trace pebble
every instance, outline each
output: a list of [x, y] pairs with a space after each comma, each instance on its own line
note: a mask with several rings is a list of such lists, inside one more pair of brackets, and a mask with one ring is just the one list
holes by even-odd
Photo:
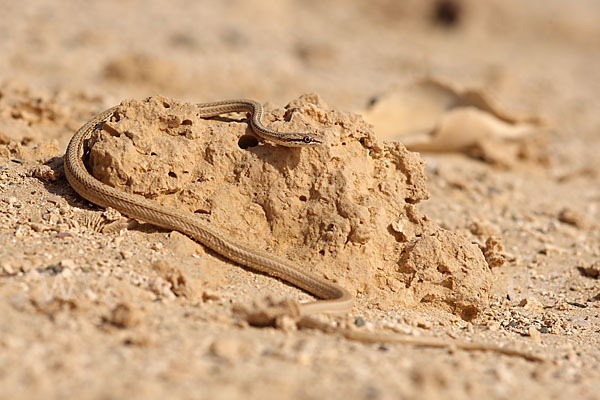
[[202, 296], [202, 300], [204, 301], [215, 300], [219, 300], [221, 297], [220, 293], [207, 289], [203, 291]]
[[600, 278], [600, 261], [596, 261], [590, 265], [586, 267], [580, 267], [581, 272], [586, 276], [588, 277], [595, 278]]
[[232, 337], [220, 337], [215, 340], [210, 346], [210, 351], [213, 355], [232, 363], [239, 357], [242, 352], [242, 344], [239, 340]]
[[417, 327], [420, 328], [428, 330], [432, 328], [433, 325], [432, 325], [431, 321], [426, 320], [422, 319], [419, 319], [417, 322]]
[[29, 225], [35, 232], [44, 232], [51, 229], [49, 226], [45, 225], [40, 223], [30, 222]]
[[119, 252], [121, 256], [124, 260], [128, 259], [132, 257], [133, 253], [129, 251], [122, 250]]
[[154, 294], [164, 299], [169, 300], [174, 300], [176, 296], [171, 289], [171, 284], [164, 280], [163, 278], [157, 277], [150, 282], [150, 288]]
[[56, 237], [60, 239], [69, 239], [74, 237], [74, 235], [69, 232], [61, 232], [57, 233]]
[[106, 321], [117, 327], [122, 328], [130, 328], [140, 323], [141, 318], [141, 314], [137, 308], [133, 304], [127, 303], [119, 303], [113, 308], [109, 317], [105, 318]]
[[495, 321], [489, 321], [487, 325], [488, 330], [495, 332], [499, 331], [501, 328], [501, 326], [499, 322]]
[[519, 306], [529, 310], [542, 310], [544, 306], [543, 305], [540, 301], [533, 297], [529, 298], [526, 298], [522, 300], [519, 304]]
[[533, 341], [537, 344], [541, 344], [541, 334], [536, 327], [532, 325], [533, 326], [529, 326], [528, 330], [528, 334]]
[[72, 278], [73, 274], [72, 270], [68, 269], [63, 269], [61, 272], [61, 276], [66, 279]]
[[76, 265], [76, 264], [73, 260], [69, 259], [64, 259], [59, 262], [59, 266], [63, 268], [72, 269], [74, 269]]
[[558, 220], [561, 222], [572, 225], [578, 228], [584, 228], [588, 226], [588, 221], [586, 215], [576, 210], [575, 210], [566, 207], [559, 211], [558, 216]]
[[6, 274], [11, 275], [15, 274], [16, 272], [12, 265], [7, 261], [3, 261], [1, 262], [0, 263], [0, 270]]
[[399, 333], [405, 335], [417, 336], [421, 335], [421, 331], [418, 330], [411, 326], [404, 324], [398, 323], [395, 323], [391, 324], [386, 324], [383, 326], [392, 330], [397, 333]]
[[571, 321], [573, 325], [581, 328], [587, 329], [591, 327], [591, 324], [587, 321], [581, 318], [571, 318]]
[[286, 315], [285, 315], [276, 319], [276, 325], [275, 323], [276, 328], [281, 330], [285, 332], [292, 332], [297, 330], [297, 323], [296, 319]]
[[30, 236], [30, 235], [27, 228], [26, 229], [25, 225], [20, 225], [15, 229], [15, 233], [14, 234], [16, 238], [21, 238], [25, 237]]
[[557, 246], [551, 244], [547, 244], [539, 250], [538, 249], [538, 253], [546, 255], [560, 255], [565, 253], [565, 250]]

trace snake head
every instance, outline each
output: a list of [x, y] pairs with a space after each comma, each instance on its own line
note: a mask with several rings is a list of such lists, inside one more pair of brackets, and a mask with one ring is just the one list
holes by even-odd
[[279, 144], [289, 147], [310, 147], [319, 145], [323, 144], [323, 141], [314, 135], [309, 133], [294, 133], [290, 134], [286, 134], [286, 139]]

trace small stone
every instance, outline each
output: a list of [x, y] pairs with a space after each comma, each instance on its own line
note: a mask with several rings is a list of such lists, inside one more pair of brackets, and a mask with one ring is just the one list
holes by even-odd
[[275, 327], [285, 332], [292, 332], [297, 330], [297, 320], [288, 315], [284, 315], [276, 319], [275, 323]]
[[202, 299], [203, 301], [216, 300], [220, 299], [220, 297], [221, 297], [219, 293], [211, 290], [204, 290], [202, 294]]
[[39, 165], [32, 168], [28, 171], [28, 175], [32, 176], [39, 179], [46, 181], [58, 181], [58, 175], [55, 170], [53, 170], [50, 166], [46, 165]]
[[499, 331], [501, 327], [499, 322], [495, 321], [489, 321], [487, 325], [488, 330], [495, 332]]
[[365, 325], [365, 321], [364, 318], [359, 316], [355, 319], [354, 324], [359, 327], [363, 326]]
[[29, 225], [35, 232], [44, 232], [50, 229], [51, 228], [43, 224], [39, 223], [30, 222]]
[[394, 332], [399, 333], [404, 335], [417, 336], [421, 335], [421, 331], [417, 330], [414, 328], [408, 325], [399, 323], [396, 323], [389, 326], [388, 327], [394, 331]]
[[589, 329], [591, 326], [591, 324], [587, 321], [581, 318], [572, 318], [571, 320], [573, 325], [584, 329]]
[[36, 212], [34, 212], [28, 219], [30, 223], [34, 223], [41, 224], [43, 221], [41, 215], [42, 214], [38, 211]]
[[578, 228], [585, 228], [588, 224], [588, 220], [586, 216], [582, 213], [576, 210], [566, 207], [559, 211], [558, 218], [559, 221], [572, 225]]
[[67, 279], [71, 278], [73, 275], [73, 274], [72, 270], [68, 269], [63, 269], [61, 272], [61, 277]]
[[141, 319], [141, 315], [138, 309], [133, 305], [129, 303], [120, 303], [112, 309], [110, 316], [105, 318], [104, 320], [109, 323], [119, 328], [130, 328], [138, 324]]
[[491, 269], [501, 267], [506, 263], [506, 258], [504, 254], [504, 249], [500, 237], [490, 236], [486, 241], [485, 246], [481, 249], [484, 255], [486, 261]]
[[541, 310], [544, 308], [543, 304], [533, 297], [529, 298], [527, 298], [522, 300], [519, 304], [519, 306], [529, 310]]
[[431, 321], [426, 320], [422, 319], [419, 319], [417, 322], [417, 327], [419, 328], [428, 330], [432, 328], [432, 324]]
[[531, 339], [537, 344], [541, 344], [541, 334], [536, 327], [532, 325], [533, 326], [529, 326], [528, 330], [528, 334]]
[[198, 253], [202, 253], [203, 251], [202, 245], [193, 240], [188, 236], [176, 231], [172, 231], [172, 232], [168, 234], [166, 244], [165, 242], [165, 247], [174, 252], [190, 256]]
[[551, 244], [547, 244], [539, 250], [538, 249], [538, 253], [546, 255], [550, 255], [554, 254], [559, 255], [565, 253], [565, 250], [561, 248]]
[[404, 227], [401, 220], [396, 220], [398, 221], [394, 221], [391, 225], [391, 227], [394, 231], [395, 232], [399, 233], [403, 233], [403, 232]]
[[119, 253], [124, 260], [128, 259], [132, 257], [133, 253], [129, 251], [121, 250]]
[[57, 205], [63, 201], [64, 199], [61, 198], [57, 196], [52, 196], [48, 198], [47, 197], [46, 201], [52, 204], [57, 204]]
[[580, 267], [580, 271], [586, 276], [599, 279], [600, 275], [600, 261], [596, 261], [590, 265], [586, 267]]
[[4, 273], [10, 275], [12, 275], [16, 273], [16, 272], [12, 265], [7, 261], [4, 261], [4, 260], [0, 262], [0, 270]]
[[486, 237], [493, 237], [491, 236], [499, 237], [501, 233], [499, 229], [495, 226], [491, 224], [478, 221], [473, 221], [469, 227], [469, 231], [473, 234], [481, 238]]
[[64, 259], [59, 262], [59, 266], [63, 268], [66, 268], [71, 269], [75, 268], [76, 264], [73, 260], [69, 259]]
[[69, 239], [74, 237], [74, 235], [68, 232], [59, 232], [56, 236], [57, 238], [62, 239]]
[[210, 347], [210, 351], [213, 355], [217, 357], [225, 360], [231, 363], [235, 361], [239, 357], [242, 352], [242, 345], [240, 341], [232, 337], [220, 337], [213, 342]]
[[58, 273], [62, 272], [62, 267], [57, 264], [52, 264], [43, 269], [42, 269], [38, 272], [45, 272], [53, 274], [60, 274]]
[[176, 296], [171, 290], [171, 285], [161, 277], [158, 277], [150, 281], [150, 288], [154, 294], [164, 299], [169, 300], [174, 300]]
[[152, 266], [155, 271], [160, 274], [163, 279], [170, 284], [170, 289], [174, 295], [179, 296], [189, 297], [191, 293], [190, 289], [187, 284], [187, 280], [183, 273], [177, 268], [170, 265], [165, 261], [160, 260], [154, 263]]
[[108, 221], [117, 221], [123, 218], [123, 216], [118, 210], [108, 207], [102, 212], [102, 216]]
[[234, 304], [232, 312], [235, 318], [244, 321], [253, 326], [275, 326], [278, 320], [284, 316], [288, 316], [296, 321], [300, 321], [300, 307], [298, 302], [287, 298], [276, 300], [269, 297], [257, 299], [250, 303], [238, 304]]
[[14, 234], [16, 238], [23, 238], [31, 235], [30, 234], [28, 231], [28, 228], [25, 227], [25, 225], [19, 225], [15, 230]]

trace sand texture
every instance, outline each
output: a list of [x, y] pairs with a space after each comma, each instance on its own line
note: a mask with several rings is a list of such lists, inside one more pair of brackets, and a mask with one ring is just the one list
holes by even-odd
[[[523, 1], [429, 0], [190, 2], [128, 1], [80, 2], [68, 0], [55, 4], [37, 0], [5, 4], [0, 20], [0, 232], [0, 399], [126, 398], [275, 399], [482, 399], [600, 398], [600, 113], [599, 5], [594, 1]], [[83, 200], [66, 181], [62, 159], [69, 139], [90, 117], [116, 105], [115, 115], [85, 143], [87, 170], [105, 184], [191, 214], [238, 241], [288, 259], [301, 268], [346, 287], [356, 299], [351, 313], [301, 318], [292, 313], [298, 303], [315, 298], [282, 281], [237, 265], [179, 232], [159, 228]], [[264, 125], [282, 132], [310, 132], [324, 141], [322, 146], [289, 149], [254, 136], [244, 112], [199, 119], [196, 103], [251, 97], [265, 106]]]

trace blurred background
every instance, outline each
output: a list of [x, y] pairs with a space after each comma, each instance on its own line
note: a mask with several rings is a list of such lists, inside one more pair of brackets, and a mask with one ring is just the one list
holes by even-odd
[[[317, 393], [312, 398], [356, 398], [345, 393], [361, 386], [365, 398], [427, 397], [432, 398], [511, 398], [586, 397], [580, 394], [598, 392], [598, 281], [591, 277], [600, 264], [600, 35], [600, 0], [102, 0], [0, 0], [0, 198], [0, 238], [15, 256], [0, 284], [0, 379], [7, 377], [1, 393], [34, 391], [39, 398], [58, 387], [58, 398], [80, 397], [117, 398], [157, 393], [152, 399], [180, 393], [216, 398], [285, 396], [290, 393]], [[507, 257], [511, 265], [494, 268], [494, 302], [485, 325], [464, 325], [437, 312], [406, 318], [376, 310], [375, 295], [366, 290], [361, 299], [374, 305], [358, 309], [368, 321], [399, 320], [400, 333], [431, 334], [467, 339], [482, 338], [494, 345], [537, 343], [552, 362], [536, 366], [509, 359], [389, 346], [361, 347], [323, 336], [305, 340], [287, 333], [278, 339], [271, 331], [237, 329], [222, 310], [233, 297], [254, 295], [261, 284], [242, 277], [235, 265], [223, 275], [208, 273], [207, 307], [189, 312], [182, 304], [143, 300], [142, 323], [134, 329], [105, 330], [104, 315], [113, 315], [101, 296], [80, 304], [63, 301], [46, 306], [35, 300], [42, 290], [37, 277], [55, 275], [64, 259], [66, 274], [71, 272], [62, 252], [84, 251], [95, 260], [84, 276], [103, 276], [115, 258], [112, 236], [58, 236], [53, 229], [37, 231], [47, 221], [63, 221], [73, 213], [62, 197], [75, 199], [65, 180], [44, 162], [52, 159], [57, 171], [69, 137], [95, 113], [126, 100], [160, 94], [183, 101], [206, 102], [245, 96], [278, 108], [311, 91], [319, 94], [331, 108], [368, 115], [370, 104], [386, 104], [373, 131], [385, 139], [383, 125], [396, 129], [401, 122], [423, 121], [437, 129], [444, 117], [457, 115], [451, 107], [467, 97], [475, 103], [491, 94], [500, 105], [490, 117], [488, 108], [474, 115], [470, 106], [434, 155], [423, 151], [431, 200], [419, 203], [419, 211], [443, 227], [479, 241], [501, 235], [485, 244], [493, 256]], [[507, 144], [501, 141], [522, 128], [505, 126], [508, 119], [539, 122], [541, 141]], [[500, 130], [500, 140], [483, 142], [469, 158], [454, 153], [470, 131], [474, 137], [486, 132], [481, 126]], [[430, 76], [457, 88], [474, 88], [451, 96], [442, 90], [410, 91], [408, 85]], [[129, 254], [141, 254], [122, 264], [128, 266], [156, 255], [149, 251], [162, 235], [145, 235]], [[115, 267], [106, 290], [109, 299], [134, 284], [119, 283], [128, 270]], [[154, 272], [133, 272], [133, 281], [154, 279]], [[182, 259], [190, 269], [199, 262], [188, 254]], [[582, 277], [583, 266], [592, 273]], [[418, 93], [433, 93], [432, 100]]]
[[596, 0], [561, 1], [478, 0], [280, 0], [166, 1], [152, 0], [59, 1], [31, 0], [20, 2], [3, 0], [0, 21], [0, 74], [2, 81], [24, 82], [30, 87], [47, 90], [76, 90], [91, 96], [102, 96], [109, 104], [128, 98], [160, 94], [197, 102], [202, 102], [235, 97], [248, 97], [282, 106], [302, 93], [317, 92], [333, 107], [349, 110], [361, 110], [371, 97], [417, 77], [432, 75], [463, 84], [490, 88], [507, 101], [534, 112], [559, 99], [574, 111], [591, 106], [587, 100], [589, 89], [599, 93], [600, 5]]

